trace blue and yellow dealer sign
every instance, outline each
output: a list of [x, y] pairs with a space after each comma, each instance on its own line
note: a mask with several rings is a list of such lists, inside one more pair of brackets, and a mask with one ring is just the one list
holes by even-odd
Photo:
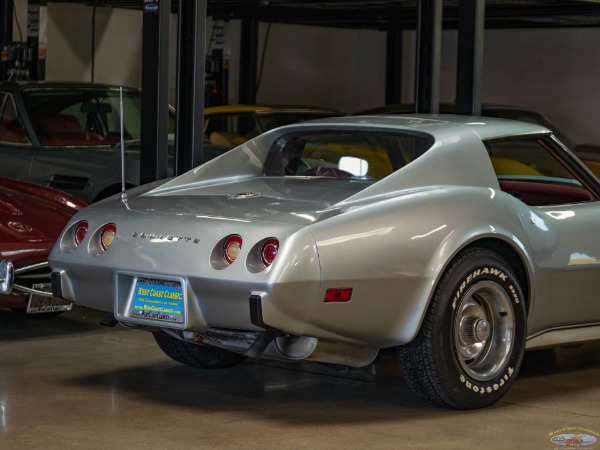
[[134, 296], [130, 311], [130, 316], [135, 317], [177, 323], [182, 323], [184, 319], [184, 307], [183, 294], [181, 283], [176, 281], [138, 279], [135, 288]]

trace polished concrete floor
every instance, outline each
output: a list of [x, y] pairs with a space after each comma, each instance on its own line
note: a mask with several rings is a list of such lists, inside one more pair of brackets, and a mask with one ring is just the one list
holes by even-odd
[[368, 368], [357, 370], [334, 369], [310, 362], [292, 365], [273, 362], [246, 362], [233, 368], [218, 370], [194, 370], [178, 364], [161, 353], [150, 334], [121, 327], [107, 328], [97, 325], [103, 315], [87, 309], [77, 308], [58, 317], [24, 317], [0, 309], [0, 449], [487, 449], [545, 449], [566, 448], [550, 441], [553, 436], [579, 432], [598, 440], [583, 448], [600, 450], [600, 344], [528, 354], [523, 369], [508, 395], [495, 405], [483, 410], [463, 412], [443, 410], [422, 403], [408, 390], [394, 361], [384, 359]]

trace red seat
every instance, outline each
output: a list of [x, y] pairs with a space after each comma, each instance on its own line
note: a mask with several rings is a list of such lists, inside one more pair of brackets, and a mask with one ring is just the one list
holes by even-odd
[[7, 118], [3, 118], [0, 121], [0, 141], [12, 143], [27, 143], [29, 142], [22, 127], [15, 119]]
[[41, 136], [41, 141], [42, 145], [54, 146], [91, 145], [104, 141], [102, 137], [96, 133], [89, 133], [84, 131], [76, 117], [69, 115], [51, 115], [40, 120]]

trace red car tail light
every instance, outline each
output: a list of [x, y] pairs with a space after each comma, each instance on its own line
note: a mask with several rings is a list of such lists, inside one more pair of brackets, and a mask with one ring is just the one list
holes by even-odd
[[110, 247], [113, 242], [116, 235], [116, 225], [111, 223], [103, 226], [100, 232], [100, 244], [103, 251], [105, 251]]
[[74, 234], [75, 247], [79, 247], [83, 241], [87, 233], [88, 229], [88, 222], [86, 221], [80, 221], [80, 222], [76, 224]]
[[225, 260], [229, 265], [233, 263], [239, 254], [241, 250], [242, 246], [242, 239], [240, 235], [229, 235], [225, 240], [223, 246], [223, 256]]
[[279, 243], [278, 239], [274, 238], [267, 238], [263, 243], [261, 247], [261, 261], [265, 268], [270, 266], [273, 262], [278, 253]]

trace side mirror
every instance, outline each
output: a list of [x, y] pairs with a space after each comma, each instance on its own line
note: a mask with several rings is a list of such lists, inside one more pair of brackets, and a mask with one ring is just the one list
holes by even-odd
[[343, 156], [339, 159], [338, 168], [343, 171], [351, 173], [353, 176], [357, 176], [364, 177], [368, 172], [369, 165], [367, 161], [361, 158], [352, 157], [348, 156]]

